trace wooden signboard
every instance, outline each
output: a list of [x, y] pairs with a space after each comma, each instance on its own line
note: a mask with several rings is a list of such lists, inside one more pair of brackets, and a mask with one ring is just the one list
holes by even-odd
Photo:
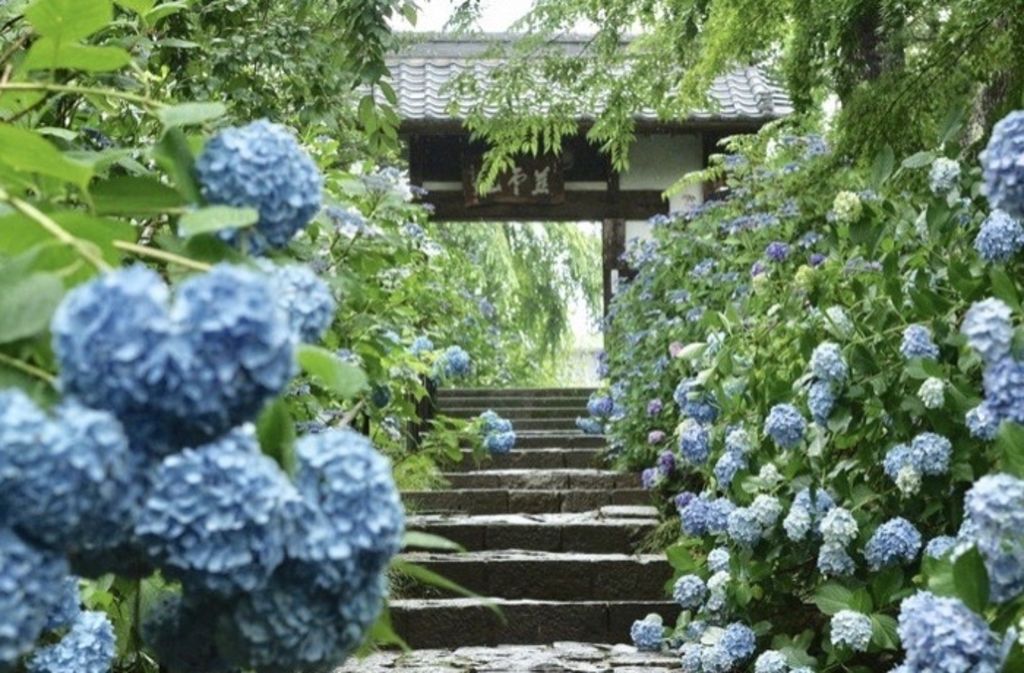
[[516, 205], [539, 204], [556, 204], [565, 202], [564, 176], [560, 157], [553, 155], [530, 156], [526, 155], [518, 158], [514, 167], [500, 175], [489, 192], [483, 195], [478, 192], [476, 183], [482, 164], [482, 156], [466, 154], [463, 160], [463, 190], [467, 207], [491, 204], [512, 204]]

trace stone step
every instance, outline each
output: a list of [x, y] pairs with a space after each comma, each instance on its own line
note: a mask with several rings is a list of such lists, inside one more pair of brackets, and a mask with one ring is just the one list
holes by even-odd
[[[414, 649], [449, 648], [464, 646], [494, 646], [506, 644], [546, 644], [567, 640], [615, 643], [628, 642], [631, 623], [654, 611], [661, 614], [666, 624], [674, 624], [680, 611], [679, 605], [665, 601], [575, 602], [493, 599], [454, 598], [450, 599], [405, 599], [392, 601], [389, 605], [393, 629]], [[489, 605], [501, 611], [500, 618]]]
[[510, 419], [513, 424], [513, 429], [518, 433], [552, 432], [563, 434], [569, 433], [574, 434], [579, 432], [575, 422], [575, 418], [530, 418], [526, 419]]
[[451, 488], [478, 489], [486, 489], [503, 487], [513, 489], [537, 489], [541, 490], [558, 489], [623, 489], [636, 488], [641, 484], [639, 475], [608, 470], [586, 469], [565, 469], [543, 470], [517, 469], [494, 469], [489, 471], [459, 472], [450, 472], [442, 474]]
[[570, 418], [574, 421], [579, 416], [587, 416], [587, 405], [565, 405], [537, 406], [532, 401], [529, 405], [501, 407], [493, 405], [479, 406], [453, 407], [442, 405], [436, 409], [442, 414], [456, 418], [473, 418], [488, 410], [493, 411], [500, 416], [513, 420], [528, 418]]
[[[607, 439], [602, 435], [588, 435], [578, 432], [537, 432], [525, 431], [516, 433], [517, 437], [515, 447], [517, 449], [545, 449], [602, 448], [607, 445]], [[463, 445], [469, 445], [467, 440]]]
[[546, 449], [514, 449], [508, 453], [486, 457], [480, 464], [476, 464], [472, 449], [462, 449], [462, 461], [449, 469], [460, 472], [517, 469], [547, 470], [593, 468], [599, 466], [602, 462], [604, 451], [594, 448], [569, 449], [555, 448]]
[[408, 529], [436, 534], [453, 541], [470, 551], [497, 550], [525, 550], [609, 554], [631, 554], [646, 534], [657, 526], [656, 510], [652, 507], [623, 506], [616, 508], [603, 508], [595, 512], [575, 513], [480, 515], [414, 515], [409, 517], [407, 524]]
[[503, 388], [499, 389], [489, 388], [444, 388], [437, 390], [438, 399], [446, 399], [454, 397], [480, 397], [503, 398], [528, 397], [568, 397], [587, 398], [595, 392], [594, 388], [571, 387], [573, 388]]
[[[666, 585], [673, 577], [673, 570], [663, 554], [638, 555], [561, 553], [501, 550], [469, 552], [463, 554], [425, 553], [409, 553], [402, 556], [405, 560], [425, 567], [481, 595], [512, 599], [572, 601], [660, 601], [665, 599]], [[403, 591], [403, 598], [417, 598], [445, 595], [440, 589], [417, 584]]]
[[373, 652], [363, 659], [353, 658], [334, 673], [614, 673], [669, 673], [680, 669], [678, 655], [670, 652], [662, 653], [638, 652], [633, 646], [568, 642], [557, 642], [552, 645], [507, 645], [499, 647], [460, 647], [456, 649], [423, 649], [407, 653], [393, 650]]
[[638, 488], [611, 490], [551, 490], [494, 488], [490, 489], [472, 489], [409, 491], [402, 494], [403, 502], [417, 512], [423, 513], [434, 512], [476, 514], [584, 512], [611, 505], [644, 505], [650, 502], [649, 492]]

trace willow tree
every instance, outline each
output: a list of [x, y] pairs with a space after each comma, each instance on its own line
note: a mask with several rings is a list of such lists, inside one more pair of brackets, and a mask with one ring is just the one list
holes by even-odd
[[[888, 144], [898, 151], [933, 143], [951, 115], [963, 115], [961, 140], [966, 148], [976, 144], [987, 127], [1008, 109], [1023, 104], [1024, 78], [1024, 3], [1017, 0], [624, 0], [536, 0], [530, 12], [514, 26], [523, 39], [494, 46], [510, 63], [483, 82], [468, 75], [458, 83], [462, 105], [469, 105], [468, 126], [478, 136], [494, 144], [488, 163], [492, 176], [504, 167], [515, 152], [558, 150], [564, 137], [578, 131], [574, 110], [602, 108], [587, 134], [608, 153], [619, 168], [627, 166], [626, 149], [633, 138], [635, 111], [651, 108], [663, 119], [682, 119], [696, 110], [714, 110], [707, 94], [714, 79], [738, 67], [756, 64], [768, 69], [788, 87], [799, 118], [817, 118], [823, 109], [838, 109], [835, 126], [842, 150], [855, 156], [868, 156]], [[582, 50], [567, 52], [555, 39], [582, 23], [596, 26], [596, 32]], [[466, 0], [456, 14], [456, 23], [471, 24], [479, 0]]]

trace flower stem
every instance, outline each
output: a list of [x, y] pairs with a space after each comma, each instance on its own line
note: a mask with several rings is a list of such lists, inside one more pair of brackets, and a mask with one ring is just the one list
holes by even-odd
[[194, 260], [172, 253], [162, 250], [125, 241], [115, 240], [113, 243], [114, 247], [120, 250], [134, 254], [141, 257], [148, 257], [177, 265], [199, 271], [209, 271], [212, 267], [212, 265]]
[[108, 271], [112, 268], [89, 243], [75, 237], [54, 220], [30, 203], [12, 195], [0, 187], [0, 200], [7, 203], [14, 209], [35, 222], [61, 242], [74, 249], [74, 251], [100, 271]]
[[10, 82], [0, 84], [0, 91], [37, 91], [55, 93], [69, 93], [85, 95], [100, 95], [120, 99], [138, 104], [154, 110], [165, 107], [165, 104], [145, 96], [117, 90], [98, 87], [85, 87], [63, 84], [40, 82]]
[[3, 353], [0, 353], [0, 362], [29, 375], [40, 379], [56, 389], [57, 386], [57, 380], [55, 376], [46, 371]]

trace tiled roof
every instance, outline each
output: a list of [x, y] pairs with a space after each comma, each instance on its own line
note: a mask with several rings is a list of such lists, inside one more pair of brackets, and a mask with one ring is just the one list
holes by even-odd
[[[488, 55], [487, 50], [496, 42], [514, 39], [501, 34], [467, 39], [433, 38], [410, 45], [388, 61], [392, 74], [391, 83], [398, 97], [398, 114], [404, 120], [427, 121], [451, 120], [455, 117], [449, 111], [454, 95], [449, 83], [465, 71], [473, 70], [478, 79], [486, 79], [492, 71], [501, 67], [503, 62]], [[788, 94], [759, 67], [744, 67], [716, 79], [710, 93], [715, 104], [713, 109], [692, 114], [690, 119], [699, 120], [742, 121], [767, 120], [783, 117], [793, 111]], [[559, 39], [555, 46], [571, 53], [582, 48], [586, 39], [577, 35]], [[654, 110], [640, 110], [636, 118], [645, 121], [659, 121]], [[600, 114], [600, 109], [580, 110], [580, 118], [592, 118]]]

